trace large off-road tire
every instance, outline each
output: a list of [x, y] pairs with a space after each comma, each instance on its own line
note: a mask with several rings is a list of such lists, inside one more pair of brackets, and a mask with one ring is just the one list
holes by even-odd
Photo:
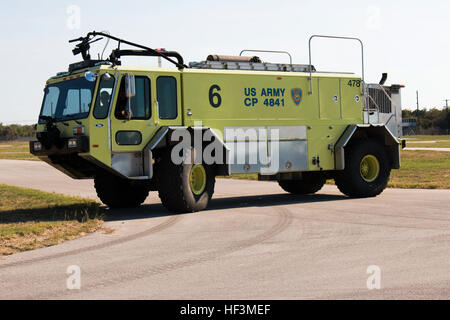
[[386, 187], [389, 180], [391, 168], [388, 156], [383, 145], [375, 140], [362, 140], [353, 142], [345, 151], [345, 169], [335, 175], [335, 183], [341, 192], [350, 197], [373, 197], [379, 195]]
[[312, 194], [317, 192], [322, 188], [326, 181], [324, 174], [317, 172], [304, 172], [302, 175], [302, 180], [280, 180], [279, 184], [284, 191], [294, 194]]
[[202, 164], [189, 164], [185, 163], [177, 165], [172, 162], [170, 155], [170, 150], [166, 150], [158, 164], [157, 169], [159, 190], [159, 196], [164, 207], [168, 210], [175, 213], [197, 212], [206, 208], [214, 193], [215, 181], [215, 172], [213, 166]]
[[111, 174], [102, 174], [95, 177], [95, 187], [98, 196], [103, 203], [111, 208], [127, 208], [136, 207], [143, 203], [148, 196], [150, 188], [143, 183], [137, 182], [133, 183], [131, 182]]

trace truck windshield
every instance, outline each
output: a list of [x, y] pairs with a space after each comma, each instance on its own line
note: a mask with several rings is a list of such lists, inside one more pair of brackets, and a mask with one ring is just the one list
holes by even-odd
[[[40, 115], [54, 118], [56, 120], [68, 120], [85, 118], [89, 115], [95, 83], [97, 83], [88, 81], [83, 77], [75, 79], [61, 82], [49, 85], [44, 89], [45, 93]], [[40, 119], [38, 123], [43, 123], [44, 121]]]

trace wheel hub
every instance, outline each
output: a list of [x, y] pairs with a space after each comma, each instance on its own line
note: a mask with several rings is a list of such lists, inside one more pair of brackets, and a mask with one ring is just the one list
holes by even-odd
[[190, 186], [192, 191], [195, 195], [199, 195], [202, 194], [206, 187], [206, 180], [207, 182], [206, 172], [204, 166], [200, 164], [197, 164], [192, 167], [190, 174]]
[[362, 178], [367, 182], [372, 182], [378, 178], [380, 170], [380, 165], [378, 160], [375, 156], [371, 155], [367, 155], [361, 160], [360, 167], [360, 173]]

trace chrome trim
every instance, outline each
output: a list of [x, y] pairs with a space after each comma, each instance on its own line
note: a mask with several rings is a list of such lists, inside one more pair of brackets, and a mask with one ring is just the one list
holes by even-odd
[[145, 148], [143, 149], [146, 149], [153, 150], [162, 140], [167, 134], [169, 132], [169, 128], [167, 127], [161, 127], [161, 129], [157, 131], [157, 132], [152, 138]]
[[358, 127], [357, 125], [349, 125], [344, 132], [335, 145], [335, 169], [338, 170], [344, 170], [345, 168], [345, 157], [344, 148], [348, 143], [351, 138], [356, 131]]

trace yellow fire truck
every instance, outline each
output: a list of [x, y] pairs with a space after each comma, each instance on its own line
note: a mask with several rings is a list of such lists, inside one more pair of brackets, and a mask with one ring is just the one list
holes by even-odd
[[[205, 209], [213, 194], [216, 176], [249, 173], [258, 174], [260, 180], [275, 180], [285, 191], [295, 194], [309, 194], [319, 191], [327, 179], [333, 179], [340, 190], [349, 197], [371, 197], [380, 194], [387, 185], [391, 170], [400, 168], [400, 150], [404, 142], [401, 138], [401, 85], [385, 86], [386, 73], [378, 85], [364, 82], [364, 62], [361, 76], [351, 73], [319, 72], [311, 64], [311, 41], [318, 35], [310, 38], [309, 64], [277, 63], [264, 62], [257, 56], [231, 56], [211, 55], [204, 61], [185, 64], [179, 52], [154, 49], [100, 32], [92, 32], [71, 42], [77, 43], [72, 53], [82, 55], [83, 61], [69, 65], [69, 70], [58, 74], [47, 81], [36, 134], [38, 140], [30, 142], [30, 152], [49, 164], [75, 179], [94, 179], [98, 197], [109, 207], [132, 207], [140, 205], [151, 191], [157, 191], [164, 206], [171, 212], [191, 212]], [[121, 66], [122, 56], [141, 56], [158, 57], [172, 63], [175, 68]], [[105, 37], [119, 43], [107, 59], [91, 59], [90, 44]], [[359, 41], [363, 52], [362, 42], [354, 38], [332, 37]]]

